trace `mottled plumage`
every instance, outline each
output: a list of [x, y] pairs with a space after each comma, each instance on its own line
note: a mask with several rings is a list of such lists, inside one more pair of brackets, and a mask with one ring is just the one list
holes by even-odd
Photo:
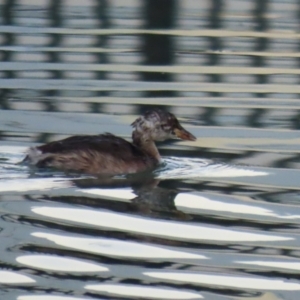
[[156, 147], [154, 141], [160, 141], [177, 136], [182, 139], [191, 140], [195, 140], [195, 137], [184, 129], [173, 114], [159, 110], [155, 110], [146, 113], [145, 115], [138, 118], [132, 125], [134, 129], [132, 134], [133, 144], [121, 138], [108, 133], [97, 135], [80, 135], [71, 137], [39, 146], [30, 148], [24, 161], [28, 162], [39, 167], [52, 167], [65, 170], [70, 170], [94, 174], [105, 174], [110, 175], [140, 172], [154, 167], [160, 163], [161, 159]]

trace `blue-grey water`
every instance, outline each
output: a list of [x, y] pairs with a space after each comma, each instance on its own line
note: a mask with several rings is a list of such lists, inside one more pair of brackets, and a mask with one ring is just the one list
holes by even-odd
[[[299, 28], [300, 2], [295, 0], [207, 0], [203, 1], [181, 0], [64, 1], [0, 0], [0, 296], [1, 300], [175, 299], [250, 300], [298, 300], [300, 296], [300, 192], [300, 111]], [[159, 107], [174, 113], [185, 127], [197, 137], [196, 143], [175, 140], [158, 144], [164, 162], [158, 169], [144, 177], [118, 177], [106, 182], [85, 174], [66, 174], [57, 170], [38, 170], [20, 163], [28, 147], [77, 134], [94, 134], [109, 132], [130, 140], [131, 124], [136, 117], [152, 107]]]

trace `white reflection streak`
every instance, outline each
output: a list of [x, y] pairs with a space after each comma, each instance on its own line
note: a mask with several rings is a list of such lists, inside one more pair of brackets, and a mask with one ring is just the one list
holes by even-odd
[[25, 153], [25, 152], [28, 148], [29, 147], [19, 146], [13, 146], [1, 145], [0, 148], [0, 153], [15, 154], [20, 154], [20, 155]]
[[187, 193], [181, 193], [176, 196], [175, 201], [176, 207], [183, 207], [203, 209], [218, 211], [222, 211], [238, 213], [246, 214], [265, 215], [274, 216], [274, 213], [268, 210], [258, 207], [241, 204], [233, 204], [220, 201], [212, 200], [208, 198], [201, 196], [191, 194]]
[[273, 217], [285, 219], [295, 219], [300, 218], [300, 215], [291, 215], [287, 216], [279, 215], [270, 210], [256, 206], [243, 204], [237, 204], [227, 203], [224, 201], [219, 201], [210, 199], [202, 196], [186, 193], [179, 193], [175, 199], [175, 204], [177, 208], [184, 207], [192, 209], [203, 209], [215, 211], [219, 211], [241, 214], [248, 214]]
[[300, 263], [298, 262], [280, 262], [262, 261], [236, 261], [236, 263], [242, 264], [255, 265], [267, 267], [277, 268], [284, 269], [295, 270], [300, 271]]
[[106, 292], [115, 295], [137, 297], [155, 299], [199, 299], [204, 298], [199, 294], [194, 293], [190, 292], [186, 292], [176, 289], [151, 287], [146, 287], [134, 285], [116, 284], [100, 284], [96, 285], [89, 285], [85, 286], [85, 289], [102, 292]]
[[300, 290], [300, 284], [281, 280], [268, 279], [260, 278], [242, 277], [216, 275], [204, 274], [193, 274], [184, 272], [180, 273], [154, 272], [144, 272], [143, 274], [150, 277], [168, 280], [180, 281], [182, 283], [189, 283], [204, 284], [216, 286], [231, 287], [235, 289], [240, 288], [244, 289], [245, 288], [249, 289], [262, 290]]
[[167, 249], [163, 247], [155, 246], [133, 242], [122, 241], [114, 239], [97, 238], [95, 239], [72, 237], [50, 234], [39, 232], [30, 234], [33, 236], [47, 239], [52, 241], [59, 245], [78, 250], [105, 255], [122, 257], [155, 259], [160, 258], [164, 258], [172, 259], [176, 258], [187, 259], [208, 259], [205, 256], [181, 251], [171, 250]]
[[24, 265], [40, 269], [69, 272], [91, 272], [108, 271], [108, 268], [99, 265], [94, 263], [89, 263], [81, 260], [55, 256], [45, 255], [26, 255], [17, 257], [16, 261]]
[[16, 273], [12, 271], [0, 271], [0, 283], [9, 284], [29, 283], [33, 283], [36, 281], [27, 276]]
[[136, 197], [137, 195], [134, 193], [133, 193], [131, 189], [106, 189], [92, 188], [90, 189], [78, 189], [77, 191], [84, 193], [91, 194], [99, 196], [109, 197], [119, 199], [130, 200]]
[[80, 223], [112, 229], [117, 229], [121, 231], [127, 231], [171, 238], [183, 240], [197, 240], [230, 241], [282, 241], [293, 240], [293, 238], [280, 236], [251, 233], [244, 231], [239, 231], [213, 227], [185, 224], [179, 222], [171, 221], [156, 220], [133, 216], [129, 216], [124, 214], [104, 211], [95, 211], [84, 209], [45, 207], [33, 207], [32, 211], [37, 214], [66, 221], [72, 221]]
[[64, 188], [71, 187], [72, 183], [64, 178], [42, 178], [40, 179], [23, 179], [5, 180], [1, 180], [0, 185], [0, 191], [3, 192], [21, 192], [28, 191], [43, 190], [59, 188]]
[[82, 298], [66, 296], [50, 295], [23, 295], [25, 296], [20, 296], [16, 299], [19, 300], [89, 300], [89, 298]]

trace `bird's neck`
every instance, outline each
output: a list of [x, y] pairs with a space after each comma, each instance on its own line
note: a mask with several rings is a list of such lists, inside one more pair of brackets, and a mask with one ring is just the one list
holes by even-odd
[[133, 144], [140, 149], [149, 156], [153, 158], [158, 162], [161, 162], [161, 157], [156, 146], [154, 142], [149, 136], [147, 133], [141, 132], [137, 130], [134, 130], [132, 134], [132, 136]]

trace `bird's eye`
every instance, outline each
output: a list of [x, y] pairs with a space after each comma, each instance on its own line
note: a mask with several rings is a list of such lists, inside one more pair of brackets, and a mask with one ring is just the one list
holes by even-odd
[[169, 131], [170, 130], [170, 126], [166, 124], [161, 124], [161, 129], [165, 131]]

